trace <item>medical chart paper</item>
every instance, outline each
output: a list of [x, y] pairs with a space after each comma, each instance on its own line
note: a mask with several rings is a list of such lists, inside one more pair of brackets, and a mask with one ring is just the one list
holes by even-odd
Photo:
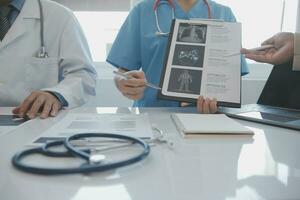
[[72, 113], [65, 116], [62, 120], [40, 135], [39, 138], [64, 137], [72, 135], [78, 133], [107, 133], [118, 134], [136, 137], [143, 138], [152, 138], [153, 136], [152, 130], [148, 115], [146, 113], [140, 114], [72, 114]]
[[28, 123], [26, 123], [29, 119], [18, 118], [20, 117], [11, 114], [13, 109], [12, 107], [1, 107], [0, 110], [1, 115], [0, 116], [0, 136], [4, 135]]
[[0, 126], [0, 136], [4, 135], [16, 129], [18, 127], [14, 126]]
[[160, 85], [162, 89], [158, 96], [160, 98], [180, 101], [195, 102], [200, 95], [210, 98], [216, 98], [219, 105], [235, 107], [240, 107], [241, 103], [241, 58], [239, 53], [241, 46], [241, 24], [218, 21], [204, 20], [199, 19], [195, 20], [181, 20], [177, 19], [173, 21], [171, 32], [169, 39], [169, 46], [165, 57], [164, 70], [161, 77]]

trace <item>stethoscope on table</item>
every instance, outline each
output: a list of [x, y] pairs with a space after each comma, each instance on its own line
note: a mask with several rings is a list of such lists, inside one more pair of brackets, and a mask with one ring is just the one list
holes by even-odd
[[[18, 169], [28, 173], [46, 175], [58, 175], [80, 173], [102, 172], [130, 165], [143, 160], [150, 154], [150, 145], [161, 144], [167, 144], [169, 148], [173, 148], [174, 144], [173, 142], [165, 140], [162, 131], [154, 125], [152, 125], [153, 130], [159, 134], [152, 139], [142, 139], [134, 137], [117, 134], [103, 133], [87, 133], [75, 134], [62, 140], [47, 142], [42, 146], [21, 151], [15, 154], [12, 160], [12, 164]], [[63, 158], [72, 157], [79, 158], [85, 162], [76, 167], [60, 168], [52, 168], [37, 166], [31, 164], [27, 164], [23, 161], [30, 156], [36, 155], [39, 154], [48, 157]], [[103, 152], [116, 150], [123, 151], [127, 148], [134, 147], [135, 150], [137, 146], [141, 149], [137, 154], [125, 159], [119, 159], [116, 161], [110, 161], [113, 159], [107, 159]], [[62, 146], [67, 150], [63, 151], [56, 151], [51, 148]], [[97, 138], [100, 140], [92, 140]]]
[[[153, 7], [155, 15], [156, 25], [157, 31], [154, 33], [158, 36], [167, 36], [171, 33], [167, 32], [163, 32], [159, 24], [158, 11], [159, 6], [166, 4], [170, 6], [171, 8], [172, 16], [172, 20], [176, 19], [175, 18], [175, 5], [174, 0], [166, 0], [160, 1], [162, 0], [156, 0], [154, 3], [154, 7]], [[210, 5], [209, 6], [208, 0], [203, 0], [207, 7], [208, 11], [208, 18], [211, 19], [212, 19], [212, 13]]]
[[47, 51], [46, 50], [44, 35], [44, 16], [43, 7], [41, 1], [42, 0], [36, 0], [38, 1], [40, 16], [40, 38], [41, 46], [39, 51], [37, 55], [37, 58], [48, 58], [49, 56]]
[[[56, 175], [80, 173], [100, 172], [114, 169], [132, 164], [144, 159], [150, 154], [150, 147], [147, 142], [139, 138], [116, 134], [102, 133], [83, 133], [79, 134], [75, 134], [63, 140], [58, 140], [50, 142], [46, 142], [43, 146], [24, 150], [14, 155], [12, 162], [15, 167], [20, 170], [29, 173], [45, 175]], [[28, 157], [38, 154], [49, 157], [63, 158], [70, 157], [75, 157], [86, 161], [78, 167], [58, 168], [54, 168], [35, 166], [31, 164], [27, 164], [23, 160]], [[106, 162], [106, 156], [100, 153], [103, 151], [111, 150], [117, 148], [128, 147], [132, 145], [137, 145], [142, 148], [141, 152], [128, 158], [115, 161]], [[51, 149], [62, 145], [67, 151], [57, 151]], [[117, 143], [110, 146], [106, 146], [97, 148], [97, 145], [108, 143]], [[90, 138], [107, 139], [103, 141], [94, 141]], [[91, 148], [87, 148], [89, 142]], [[86, 148], [78, 148], [80, 146]]]

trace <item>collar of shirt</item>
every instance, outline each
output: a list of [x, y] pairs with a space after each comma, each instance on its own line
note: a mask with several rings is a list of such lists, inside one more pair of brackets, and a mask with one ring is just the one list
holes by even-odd
[[[199, 18], [199, 11], [201, 14], [203, 19], [207, 15], [208, 15], [208, 8], [204, 1], [205, 0], [200, 0], [196, 1], [194, 5], [193, 5], [189, 11], [184, 11], [178, 2], [178, 0], [176, 0], [174, 1], [175, 5], [175, 14], [177, 18], [185, 19], [198, 18]], [[211, 5], [211, 1], [209, 0], [207, 0], [209, 5], [210, 3]], [[207, 14], [205, 14], [206, 12]]]
[[24, 4], [25, 0], [12, 0], [10, 3], [11, 6], [19, 12], [21, 11]]

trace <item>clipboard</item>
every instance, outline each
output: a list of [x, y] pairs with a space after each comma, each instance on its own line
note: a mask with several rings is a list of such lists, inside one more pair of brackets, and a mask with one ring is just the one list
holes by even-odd
[[[218, 101], [218, 106], [241, 108], [241, 64], [240, 55], [229, 57], [227, 56], [240, 50], [241, 44], [241, 24], [221, 21], [214, 21], [203, 19], [184, 20], [180, 19], [174, 19], [171, 26], [171, 29], [164, 61], [164, 65], [161, 76], [160, 83], [162, 90], [158, 92], [158, 99], [172, 100], [184, 102], [196, 102], [200, 95], [210, 98], [216, 98]], [[234, 38], [234, 44], [228, 47], [229, 42], [225, 40], [220, 44], [217, 40], [226, 36]], [[232, 31], [235, 35], [217, 34], [227, 29]], [[230, 72], [226, 69], [222, 69], [221, 66], [229, 67]]]

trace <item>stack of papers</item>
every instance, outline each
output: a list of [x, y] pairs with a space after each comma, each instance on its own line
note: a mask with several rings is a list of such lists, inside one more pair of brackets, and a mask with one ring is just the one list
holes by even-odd
[[76, 134], [81, 133], [104, 133], [117, 134], [135, 137], [149, 139], [153, 138], [153, 134], [151, 124], [148, 115], [145, 113], [141, 114], [70, 114], [66, 115], [63, 119], [46, 131], [41, 134], [40, 137], [35, 139], [32, 143], [43, 143], [48, 141], [55, 140]]

